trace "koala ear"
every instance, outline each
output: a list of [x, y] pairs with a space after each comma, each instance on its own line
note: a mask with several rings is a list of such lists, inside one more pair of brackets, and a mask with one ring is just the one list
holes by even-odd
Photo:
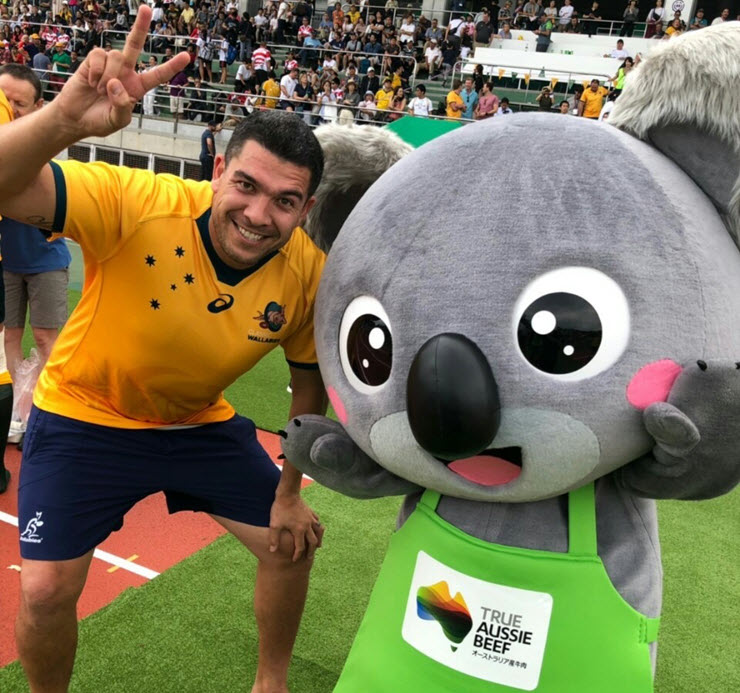
[[308, 215], [305, 225], [306, 232], [323, 251], [328, 252], [344, 222], [356, 204], [372, 184], [389, 168], [412, 149], [399, 137], [385, 128], [333, 124], [319, 127], [315, 131], [324, 153], [324, 171], [321, 182], [315, 194], [316, 202]]
[[740, 246], [740, 86], [740, 22], [727, 22], [720, 25], [690, 32], [662, 43], [630, 74], [609, 118], [610, 124], [652, 144], [683, 169], [712, 200], [726, 220], [736, 243]]

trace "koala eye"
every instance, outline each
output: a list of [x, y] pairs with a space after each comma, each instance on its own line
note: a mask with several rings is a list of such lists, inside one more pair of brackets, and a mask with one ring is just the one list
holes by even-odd
[[566, 267], [544, 274], [533, 281], [520, 296], [515, 307], [515, 340], [523, 357], [535, 369], [560, 380], [575, 381], [589, 378], [606, 369], [616, 362], [629, 342], [630, 324], [629, 310], [626, 298], [616, 282], [598, 270], [584, 267]]
[[392, 365], [392, 336], [388, 316], [379, 301], [373, 297], [362, 296], [353, 300], [346, 308], [341, 322], [339, 338], [340, 361], [345, 375], [354, 388], [363, 394], [370, 394], [378, 390], [390, 377]]

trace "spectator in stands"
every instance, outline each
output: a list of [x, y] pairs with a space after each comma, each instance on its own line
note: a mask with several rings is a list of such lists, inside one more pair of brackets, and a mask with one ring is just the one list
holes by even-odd
[[723, 23], [729, 21], [730, 13], [729, 8], [724, 8], [721, 12], [720, 16], [719, 16], [712, 21], [712, 26], [718, 25]]
[[655, 31], [651, 38], [652, 39], [658, 39], [663, 40], [661, 39], [667, 38], [664, 30], [662, 22], [656, 22], [655, 27]]
[[499, 108], [496, 114], [498, 116], [505, 115], [509, 115], [514, 113], [510, 106], [509, 98], [505, 97], [501, 99]]
[[386, 77], [383, 82], [382, 87], [375, 95], [375, 102], [378, 111], [386, 112], [390, 107], [390, 104], [393, 97], [392, 80]]
[[369, 90], [375, 95], [380, 87], [379, 78], [375, 75], [375, 70], [372, 66], [368, 68], [366, 76], [362, 78], [360, 86], [360, 91], [366, 94]]
[[287, 110], [294, 110], [293, 97], [298, 81], [298, 70], [297, 66], [291, 68], [280, 80], [280, 93], [281, 98], [277, 107]]
[[475, 38], [474, 47], [488, 47], [490, 44], [494, 34], [490, 16], [490, 15], [487, 11], [483, 13], [481, 21], [476, 24], [475, 29]]
[[635, 62], [631, 57], [627, 57], [618, 70], [616, 75], [610, 79], [614, 86], [614, 91], [618, 97], [623, 88], [626, 77], [633, 68], [635, 63]]
[[186, 91], [187, 102], [185, 112], [185, 116], [188, 120], [195, 121], [199, 116], [201, 121], [205, 120], [206, 111], [208, 104], [208, 94], [202, 87], [202, 81], [198, 76], [194, 76], [193, 86]]
[[390, 42], [386, 45], [381, 69], [381, 73], [385, 73], [393, 71], [396, 65], [400, 62], [398, 56], [400, 55], [401, 49], [397, 41], [395, 36], [390, 38]]
[[540, 111], [550, 112], [552, 110], [552, 106], [553, 102], [551, 90], [548, 86], [544, 86], [536, 97], [536, 101], [538, 105]]
[[478, 95], [474, 88], [474, 81], [472, 77], [465, 78], [464, 87], [460, 93], [464, 106], [462, 117], [469, 120], [473, 119], [475, 107], [477, 106], [478, 100]]
[[507, 21], [503, 23], [503, 27], [499, 30], [498, 37], [502, 39], [512, 39], [513, 37], [511, 30], [511, 24]]
[[319, 94], [317, 100], [319, 107], [319, 118], [321, 123], [327, 123], [334, 122], [337, 117], [336, 97], [332, 90], [331, 81], [325, 80], [322, 85], [322, 90]]
[[251, 59], [245, 59], [239, 67], [235, 76], [235, 86], [238, 90], [245, 91], [247, 86], [251, 84], [253, 87], [255, 82], [254, 77], [254, 73]]
[[346, 84], [346, 91], [341, 100], [341, 105], [348, 107], [351, 111], [353, 121], [356, 114], [356, 110], [360, 103], [360, 96], [357, 83], [355, 80], [349, 79]]
[[431, 42], [431, 39], [435, 39], [438, 45], [441, 43], [443, 36], [443, 30], [439, 27], [437, 18], [433, 18], [431, 22], [431, 26], [426, 30], [425, 34], [425, 38], [427, 42]]
[[219, 65], [221, 72], [219, 84], [226, 85], [228, 74], [228, 55], [230, 47], [229, 41], [225, 37], [221, 36], [218, 40], [219, 47], [218, 54]]
[[402, 46], [408, 43], [414, 44], [416, 29], [413, 13], [408, 13], [405, 17], [401, 25], [399, 33], [399, 41]]
[[268, 77], [261, 85], [261, 93], [263, 97], [261, 100], [261, 105], [268, 109], [275, 109], [281, 93], [279, 84], [274, 71], [270, 70]]
[[665, 34], [666, 39], [681, 35], [683, 33], [683, 29], [681, 27], [681, 20], [676, 18], [672, 20], [670, 26], [666, 29]]
[[687, 27], [686, 23], [685, 23], [681, 17], [681, 12], [680, 10], [676, 10], [673, 15], [673, 19], [671, 22], [671, 26], [673, 23], [673, 21], [678, 20], [680, 23], [680, 28], [681, 32], [682, 32], [686, 31]]
[[490, 82], [484, 82], [479, 97], [474, 114], [474, 119], [479, 120], [486, 119], [494, 116], [498, 110], [499, 106], [499, 98], [493, 93]]
[[598, 119], [606, 97], [608, 90], [601, 86], [598, 79], [592, 79], [589, 88], [584, 91], [580, 99], [578, 107], [578, 116], [594, 120]]
[[[590, 37], [597, 33], [598, 26], [597, 22], [601, 20], [602, 18], [598, 2], [593, 2], [591, 8], [588, 13], [584, 14], [582, 18], [582, 31]], [[572, 17], [570, 22], [566, 29], [570, 33], [581, 33], [581, 31], [576, 31], [573, 24], [578, 25], [578, 18], [574, 24]], [[662, 0], [657, 1], [662, 2]]]
[[552, 20], [554, 24], [557, 22], [558, 16], [558, 11], [557, 7], [556, 0], [549, 0], [549, 3], [548, 7], [544, 8], [543, 13], [547, 15]]
[[259, 41], [259, 46], [252, 54], [252, 61], [255, 74], [256, 84], [261, 87], [262, 83], [268, 78], [268, 74], [270, 70], [270, 63], [272, 56], [270, 51], [267, 47], [267, 41], [263, 39]]
[[452, 89], [448, 94], [446, 98], [446, 114], [448, 118], [462, 118], [462, 115], [465, 109], [465, 105], [461, 96], [462, 86], [462, 81], [459, 79], [454, 79], [452, 85]]
[[632, 36], [634, 29], [634, 25], [639, 16], [639, 11], [637, 7], [636, 0], [631, 0], [623, 13], [623, 23], [619, 36]]
[[295, 111], [300, 114], [304, 114], [304, 118], [310, 125], [310, 116], [314, 102], [314, 92], [306, 72], [302, 72], [299, 78], [299, 82], [295, 89], [293, 96], [293, 100], [295, 105]]
[[380, 57], [383, 53], [383, 47], [377, 40], [375, 34], [370, 33], [368, 42], [365, 44], [364, 51], [366, 53], [371, 66], [376, 67], [380, 62]]
[[700, 8], [696, 10], [696, 14], [693, 20], [690, 25], [689, 30], [697, 30], [703, 28], [705, 28], [708, 24], [707, 20], [705, 16], [704, 10]]
[[75, 73], [82, 63], [79, 59], [79, 55], [77, 51], [73, 50], [70, 55], [70, 61], [69, 70], [70, 74]]
[[655, 32], [655, 25], [659, 22], [663, 23], [665, 16], [665, 10], [663, 0], [656, 0], [655, 8], [654, 6], [648, 14], [646, 19], [647, 23], [644, 38], [652, 38]]
[[426, 70], [429, 79], [433, 79], [434, 75], [440, 67], [442, 62], [442, 54], [438, 46], [436, 39], [430, 39], [429, 45], [424, 52], [424, 61], [417, 64], [417, 72], [419, 68]]
[[459, 51], [453, 42], [446, 41], [442, 47], [442, 66], [441, 75], [443, 82], [443, 86], [446, 86], [446, 82], [454, 67], [459, 55]]
[[619, 39], [616, 44], [616, 48], [609, 53], [602, 57], [623, 60], [628, 57], [628, 53], [624, 47], [624, 41], [621, 39]]
[[558, 109], [559, 114], [568, 115], [572, 114], [571, 113], [570, 105], [567, 100], [564, 100], [560, 102], [559, 107], [559, 111]]
[[526, 16], [526, 29], [533, 30], [539, 27], [539, 17], [544, 14], [544, 11], [539, 1], [540, 0], [527, 0], [522, 9], [522, 13]]
[[357, 118], [359, 123], [367, 123], [373, 121], [377, 113], [377, 108], [375, 102], [375, 97], [373, 92], [367, 89], [364, 99], [360, 104]]
[[537, 37], [536, 42], [536, 52], [547, 52], [551, 42], [551, 35], [554, 30], [552, 21], [548, 16], [543, 14], [540, 18], [540, 23], [539, 28], [534, 31]]
[[211, 120], [201, 135], [201, 150], [200, 154], [201, 176], [201, 180], [212, 181], [214, 160], [216, 151], [214, 134], [218, 131], [218, 124], [215, 120]]
[[578, 19], [576, 16], [572, 16], [570, 21], [565, 29], [565, 33], [572, 34], [581, 34], [585, 32], [584, 26]]
[[416, 95], [415, 97], [411, 99], [407, 107], [407, 111], [410, 115], [420, 117], [429, 117], [431, 114], [433, 109], [433, 105], [431, 101], [426, 95], [426, 88], [424, 84], [418, 84], [415, 91]]
[[461, 44], [461, 58], [466, 59], [473, 47], [475, 35], [475, 27], [472, 14], [468, 14], [465, 20], [459, 29]]
[[196, 42], [198, 55], [198, 68], [200, 77], [203, 82], [207, 76], [208, 82], [213, 81], [212, 65], [213, 53], [213, 48], [212, 43], [209, 37], [208, 32], [204, 25], [201, 25], [198, 38]]
[[268, 21], [268, 17], [266, 16], [263, 8], [259, 8], [257, 14], [254, 18], [255, 34], [255, 38], [259, 43], [265, 37]]
[[486, 80], [484, 73], [484, 69], [482, 64], [476, 64], [473, 70], [472, 76], [475, 90], [480, 95], [481, 91]]
[[[155, 115], [155, 108], [157, 87], [155, 86], [147, 92], [144, 95], [142, 99], [142, 106], [143, 114], [149, 116]], [[158, 60], [156, 56], [150, 55], [147, 68], [146, 66], [143, 71], [155, 70], [158, 64]]]
[[558, 13], [559, 19], [559, 27], [562, 32], [570, 21], [570, 20], [574, 13], [574, 8], [571, 3], [571, 0], [564, 0], [564, 5], [560, 8]]
[[391, 122], [399, 119], [405, 115], [407, 104], [406, 96], [403, 87], [398, 87], [394, 92], [389, 107], [387, 115], [387, 120]]
[[510, 0], [506, 0], [503, 7], [499, 10], [498, 17], [499, 23], [507, 22], [510, 24], [513, 19], [512, 9]]

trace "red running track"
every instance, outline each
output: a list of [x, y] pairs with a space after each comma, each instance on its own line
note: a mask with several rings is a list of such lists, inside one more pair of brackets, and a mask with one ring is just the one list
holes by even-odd
[[[110, 603], [125, 589], [142, 585], [151, 578], [133, 572], [139, 566], [144, 574], [160, 573], [207, 545], [226, 531], [203, 513], [180, 512], [169, 516], [163, 494], [157, 494], [143, 500], [126, 515], [123, 528], [109, 537], [99, 548], [105, 552], [121, 559], [128, 559], [124, 567], [118, 567], [100, 557], [93, 558], [87, 582], [78, 605], [78, 618], [83, 618]], [[5, 464], [12, 474], [11, 485], [0, 497], [0, 668], [18, 658], [13, 635], [13, 624], [19, 601], [19, 572], [20, 561], [18, 531], [10, 522], [17, 517], [17, 487], [21, 455], [14, 445], [8, 445], [5, 457]], [[279, 436], [258, 430], [258, 438], [274, 461], [280, 453]], [[303, 486], [311, 482], [304, 479]]]

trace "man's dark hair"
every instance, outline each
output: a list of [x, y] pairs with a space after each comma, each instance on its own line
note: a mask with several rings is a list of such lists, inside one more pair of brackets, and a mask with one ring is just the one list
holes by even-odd
[[42, 96], [42, 87], [41, 82], [38, 76], [32, 69], [27, 66], [16, 63], [10, 63], [0, 67], [0, 75], [6, 74], [15, 79], [29, 82], [34, 88], [35, 97], [33, 101], [38, 101]]
[[417, 90], [418, 88], [422, 93], [426, 93], [426, 88], [424, 84], [420, 84], [416, 85]]
[[254, 141], [275, 156], [294, 165], [308, 169], [310, 176], [308, 196], [312, 196], [320, 183], [324, 167], [324, 159], [321, 147], [311, 128], [300, 118], [291, 113], [278, 111], [256, 111], [237, 125], [225, 150], [225, 162], [227, 167], [232, 158], [238, 155], [247, 141]]

